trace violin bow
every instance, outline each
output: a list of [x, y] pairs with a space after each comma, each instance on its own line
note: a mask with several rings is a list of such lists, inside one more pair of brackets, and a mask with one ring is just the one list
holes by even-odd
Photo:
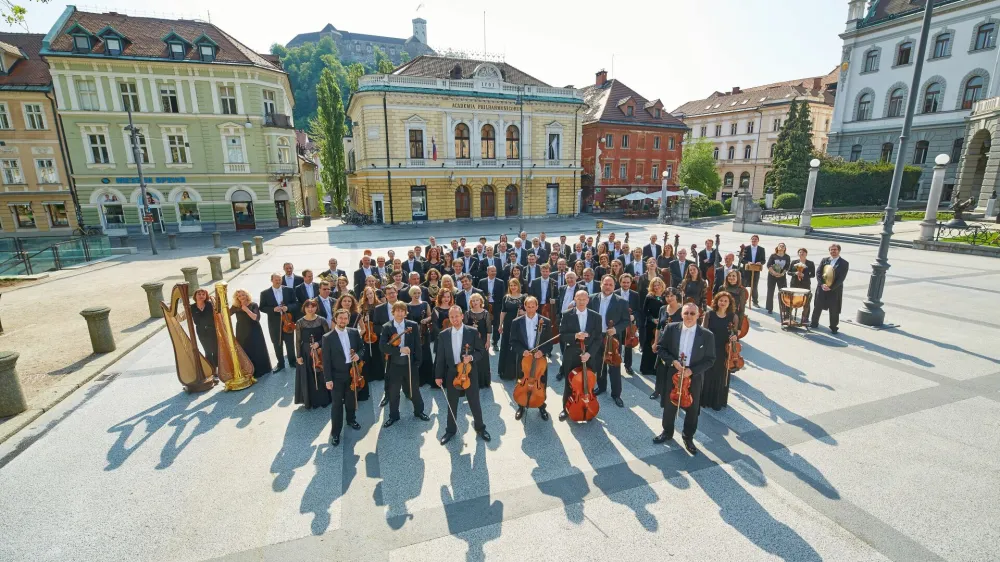
[[[680, 377], [678, 381], [678, 392], [677, 407], [675, 411], [675, 418], [674, 423], [676, 423], [679, 418], [679, 412], [682, 408], [682, 403], [684, 383], [684, 370], [686, 367], [684, 364], [686, 357], [684, 353], [681, 353], [679, 358], [682, 368], [680, 371]], [[669, 403], [669, 394], [667, 399]]]

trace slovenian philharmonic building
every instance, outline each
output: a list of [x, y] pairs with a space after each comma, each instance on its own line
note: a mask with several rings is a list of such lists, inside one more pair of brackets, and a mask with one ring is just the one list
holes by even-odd
[[523, 196], [523, 216], [574, 215], [580, 212], [581, 140], [584, 107], [583, 93], [575, 88], [554, 88], [507, 64], [424, 54], [386, 75], [363, 76], [346, 112], [353, 126], [353, 144], [347, 155], [349, 196], [352, 209], [371, 215], [377, 223], [518, 218]]

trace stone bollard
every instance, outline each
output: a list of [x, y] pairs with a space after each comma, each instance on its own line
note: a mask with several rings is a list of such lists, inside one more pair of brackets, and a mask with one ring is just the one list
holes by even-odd
[[251, 247], [252, 243], [249, 241], [243, 241], [242, 244], [244, 256], [244, 261], [251, 261], [253, 256]]
[[217, 231], [212, 233], [213, 241], [213, 247], [216, 248], [222, 248], [221, 234], [222, 233]]
[[173, 233], [167, 233], [168, 242], [168, 246], [170, 250], [177, 250], [177, 234]]
[[188, 284], [189, 288], [192, 293], [200, 288], [198, 277], [198, 267], [183, 267], [181, 270], [184, 276], [185, 280]]
[[239, 269], [240, 265], [239, 248], [233, 247], [229, 247], [228, 249], [230, 261], [230, 265], [231, 269]]
[[223, 279], [223, 275], [221, 263], [222, 256], [207, 256], [210, 263], [211, 277], [213, 281], [219, 281]]
[[263, 253], [263, 236], [255, 236], [253, 239], [255, 247], [255, 255], [259, 255]]
[[920, 222], [921, 228], [919, 240], [926, 241], [930, 241], [934, 240], [937, 227], [937, 216], [939, 203], [942, 195], [946, 169], [947, 166], [950, 162], [950, 157], [946, 154], [940, 154], [935, 159], [935, 164], [932, 175], [931, 186], [926, 208], [924, 220]]
[[810, 166], [805, 197], [803, 204], [803, 209], [800, 215], [799, 226], [802, 227], [811, 228], [811, 220], [813, 213], [813, 206], [815, 195], [816, 185], [819, 169], [821, 163], [819, 159], [811, 159]]
[[163, 282], [146, 282], [142, 286], [146, 293], [148, 307], [151, 318], [163, 318], [163, 312], [160, 304], [163, 300], [163, 294], [162, 290], [163, 286]]
[[109, 318], [111, 308], [106, 306], [98, 306], [85, 309], [79, 313], [86, 319], [93, 350], [94, 353], [107, 353], [115, 350], [116, 347], [110, 325]]
[[1, 351], [0, 356], [0, 418], [11, 416], [24, 412], [28, 407], [15, 368], [19, 353], [11, 351]]

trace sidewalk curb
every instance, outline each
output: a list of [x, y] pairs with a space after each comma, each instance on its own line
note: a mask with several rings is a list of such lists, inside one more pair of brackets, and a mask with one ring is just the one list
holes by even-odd
[[[140, 332], [131, 335], [122, 342], [117, 342], [116, 350], [100, 356], [91, 363], [67, 376], [58, 383], [53, 385], [31, 400], [27, 410], [9, 419], [0, 426], [0, 444], [4, 443], [28, 427], [43, 414], [56, 406], [86, 384], [96, 378], [126, 355], [134, 350], [167, 327], [163, 321], [156, 321], [143, 328]], [[223, 280], [229, 283], [270, 253], [266, 251], [247, 262], [242, 262], [239, 270], [229, 278]]]

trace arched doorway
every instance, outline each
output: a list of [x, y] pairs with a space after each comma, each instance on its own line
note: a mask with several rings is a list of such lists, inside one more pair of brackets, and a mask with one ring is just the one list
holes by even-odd
[[486, 218], [494, 218], [496, 215], [496, 195], [493, 186], [487, 185], [481, 189], [481, 217]]
[[[984, 187], [985, 173], [992, 144], [992, 138], [988, 129], [982, 129], [973, 136], [966, 150], [965, 158], [961, 172], [960, 198], [973, 197], [976, 202], [980, 199]], [[952, 193], [942, 193], [942, 201], [950, 199]], [[987, 195], [993, 190], [987, 186]]]
[[283, 189], [279, 189], [275, 191], [273, 198], [275, 206], [275, 210], [279, 227], [284, 228], [288, 227], [289, 221], [288, 213], [289, 197], [287, 192]]
[[[143, 220], [139, 223], [143, 234], [147, 233], [151, 225], [155, 233], [165, 233], [166, 229], [161, 208], [161, 201], [157, 194], [147, 191], [146, 195], [149, 211], [152, 218], [150, 221]], [[143, 217], [146, 208], [141, 199], [137, 202], [139, 209], [139, 216]]]
[[455, 214], [456, 218], [471, 218], [471, 198], [469, 188], [461, 184], [456, 190], [455, 195]]
[[743, 172], [740, 177], [740, 189], [749, 189], [750, 185], [751, 176], [750, 176], [749, 172]]
[[236, 230], [251, 230], [256, 228], [252, 198], [251, 194], [245, 190], [239, 189], [232, 193], [231, 202]]
[[505, 190], [505, 216], [509, 217], [518, 215], [518, 188], [513, 184], [509, 184]]

